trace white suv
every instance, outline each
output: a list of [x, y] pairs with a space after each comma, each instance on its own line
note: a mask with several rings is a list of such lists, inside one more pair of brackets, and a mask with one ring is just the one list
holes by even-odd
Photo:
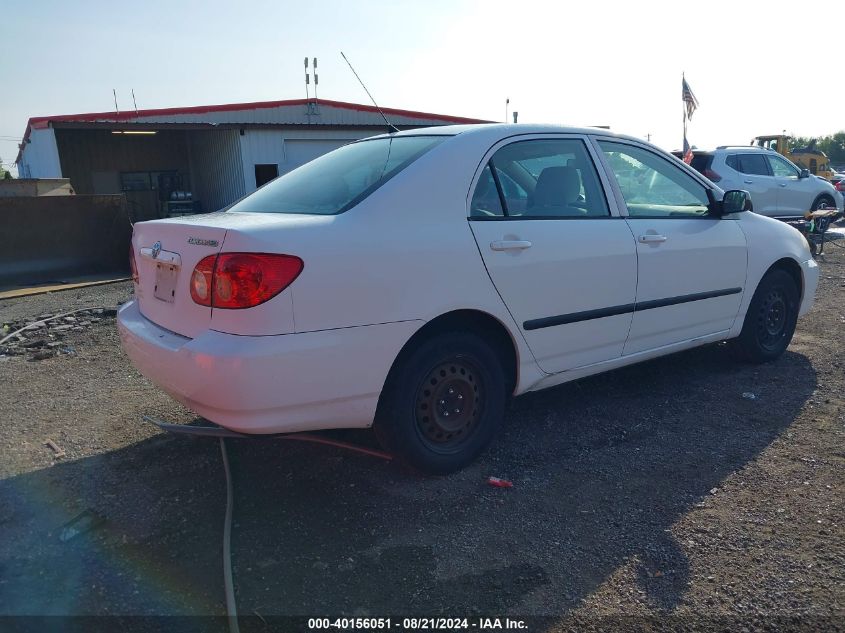
[[754, 211], [763, 215], [780, 218], [801, 217], [807, 211], [828, 207], [843, 211], [843, 196], [827, 180], [813, 175], [806, 169], [802, 170], [780, 154], [766, 149], [750, 146], [721, 146], [711, 151], [694, 150], [691, 166], [724, 190], [741, 189], [750, 193]]

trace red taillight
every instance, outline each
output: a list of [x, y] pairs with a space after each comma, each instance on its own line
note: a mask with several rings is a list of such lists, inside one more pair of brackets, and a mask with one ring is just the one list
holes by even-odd
[[837, 182], [835, 186], [836, 190], [841, 192], [845, 192], [845, 180], [840, 180], [842, 181]]
[[300, 258], [288, 255], [249, 253], [222, 253], [207, 257], [200, 261], [194, 269], [190, 285], [192, 299], [198, 304], [217, 308], [238, 309], [253, 307], [269, 300], [281, 292], [296, 279], [303, 269], [303, 263]]
[[704, 176], [713, 182], [719, 182], [722, 178], [718, 173], [711, 169], [705, 169], [703, 173]]
[[135, 284], [139, 283], [139, 278], [137, 266], [134, 249], [132, 244], [130, 240], [129, 253], [129, 260], [131, 276], [132, 280]]

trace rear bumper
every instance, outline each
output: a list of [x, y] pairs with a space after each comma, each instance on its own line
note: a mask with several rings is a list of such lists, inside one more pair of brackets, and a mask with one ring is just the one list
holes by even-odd
[[818, 284], [820, 271], [818, 265], [815, 260], [811, 259], [801, 263], [803, 283], [803, 291], [801, 303], [799, 311], [799, 317], [804, 315], [809, 312], [813, 305]]
[[123, 346], [131, 361], [140, 372], [175, 399], [204, 417], [226, 428], [245, 433], [278, 433], [333, 428], [366, 427], [371, 425], [380, 393], [389, 369], [402, 346], [421, 325], [421, 320], [276, 336], [239, 336], [207, 330], [191, 340], [159, 327], [141, 314], [136, 301], [130, 301], [119, 309], [118, 326]]

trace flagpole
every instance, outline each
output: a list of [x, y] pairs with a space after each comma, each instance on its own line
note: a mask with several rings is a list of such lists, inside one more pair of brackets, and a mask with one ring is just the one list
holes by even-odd
[[687, 118], [686, 111], [687, 113], [686, 103], [683, 99], [683, 87], [685, 83], [685, 74], [682, 70], [682, 99], [683, 121], [683, 139], [684, 143], [681, 148], [684, 148], [686, 144]]

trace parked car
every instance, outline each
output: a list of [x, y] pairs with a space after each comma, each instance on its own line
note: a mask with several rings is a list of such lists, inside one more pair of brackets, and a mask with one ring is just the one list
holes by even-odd
[[759, 214], [782, 218], [801, 218], [806, 211], [828, 208], [843, 210], [843, 197], [828, 180], [812, 175], [808, 170], [800, 168], [776, 152], [755, 146], [722, 146], [712, 151], [694, 150], [692, 164], [695, 169], [723, 189], [740, 189], [748, 191], [751, 197], [753, 210]]
[[790, 342], [798, 317], [810, 310], [819, 273], [801, 234], [784, 223], [744, 211], [749, 200], [745, 191], [724, 192], [694, 170], [648, 143], [601, 130], [521, 125], [480, 125], [431, 128], [385, 135], [349, 144], [269, 183], [222, 213], [135, 223], [131, 250], [136, 297], [118, 311], [122, 342], [134, 366], [178, 401], [222, 427], [249, 434], [273, 434], [330, 428], [371, 426], [387, 449], [419, 470], [443, 474], [465, 466], [485, 448], [501, 425], [509, 397], [727, 338], [744, 358], [759, 362], [778, 358]]

